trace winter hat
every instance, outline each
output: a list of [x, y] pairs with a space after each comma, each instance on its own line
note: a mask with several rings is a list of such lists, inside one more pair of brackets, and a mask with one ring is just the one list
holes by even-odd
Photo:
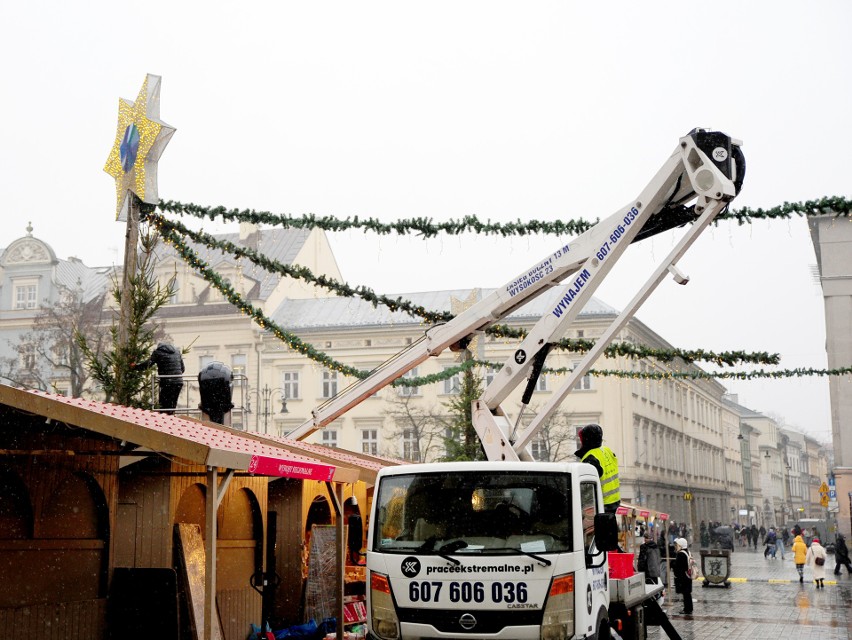
[[688, 544], [686, 539], [682, 538], [678, 538], [674, 541], [677, 546], [678, 546], [683, 549], [687, 549]]
[[812, 545], [813, 543], [820, 544], [820, 540], [817, 538], [815, 536], [812, 540]]

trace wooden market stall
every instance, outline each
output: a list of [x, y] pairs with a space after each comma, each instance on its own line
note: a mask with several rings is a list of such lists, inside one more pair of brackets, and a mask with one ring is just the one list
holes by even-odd
[[[261, 622], [262, 598], [249, 584], [258, 571], [264, 574], [268, 516], [268, 478], [326, 486], [329, 493], [342, 496], [344, 486], [358, 487], [362, 471], [344, 463], [336, 464], [220, 425], [105, 403], [21, 390], [0, 384], [0, 577], [8, 587], [0, 592], [0, 637], [104, 638], [120, 627], [124, 638], [151, 637], [127, 622], [134, 610], [142, 625], [163, 623], [155, 637], [245, 638], [251, 622]], [[140, 595], [159, 614], [146, 616], [138, 603]]]

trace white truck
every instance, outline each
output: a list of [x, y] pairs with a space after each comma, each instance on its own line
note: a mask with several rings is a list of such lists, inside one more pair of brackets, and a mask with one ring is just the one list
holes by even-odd
[[[689, 280], [675, 266], [688, 247], [740, 191], [746, 169], [740, 143], [721, 132], [699, 129], [689, 132], [638, 197], [450, 321], [427, 329], [423, 338], [320, 407], [288, 437], [303, 439], [443, 349], [463, 348], [469, 340], [533, 298], [554, 287], [562, 287], [551, 310], [536, 323], [473, 406], [473, 423], [488, 461], [416, 464], [385, 468], [378, 475], [369, 522], [367, 545], [367, 602], [369, 635], [375, 640], [437, 638], [458, 640], [462, 638], [529, 639], [609, 638], [611, 628], [630, 638], [644, 638], [647, 612], [659, 617], [669, 635], [677, 635], [654, 600], [662, 587], [646, 587], [642, 574], [626, 579], [609, 579], [607, 553], [617, 549], [614, 515], [604, 513], [599, 477], [593, 466], [583, 463], [534, 462], [527, 446], [594, 361], [668, 272], [682, 285]], [[522, 428], [519, 414], [512, 423], [500, 404], [525, 379], [521, 413], [525, 410], [552, 344], [560, 339], [629, 243], [681, 225], [687, 225], [678, 242], [620, 314], [540, 411]]]

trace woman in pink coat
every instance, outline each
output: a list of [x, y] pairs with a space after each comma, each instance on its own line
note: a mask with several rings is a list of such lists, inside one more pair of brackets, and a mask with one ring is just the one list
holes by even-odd
[[808, 550], [806, 556], [806, 564], [812, 567], [813, 574], [816, 588], [825, 588], [823, 583], [825, 576], [826, 552], [825, 548], [821, 546], [820, 541], [817, 537], [814, 537]]

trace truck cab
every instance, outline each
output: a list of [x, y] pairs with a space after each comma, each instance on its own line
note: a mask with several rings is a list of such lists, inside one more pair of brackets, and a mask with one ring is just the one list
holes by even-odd
[[383, 469], [379, 474], [371, 514], [367, 556], [368, 626], [374, 639], [442, 638], [555, 639], [597, 636], [607, 625], [610, 596], [605, 555], [596, 545], [595, 520], [604, 509], [597, 471], [590, 465], [582, 463], [456, 462], [410, 465]]

